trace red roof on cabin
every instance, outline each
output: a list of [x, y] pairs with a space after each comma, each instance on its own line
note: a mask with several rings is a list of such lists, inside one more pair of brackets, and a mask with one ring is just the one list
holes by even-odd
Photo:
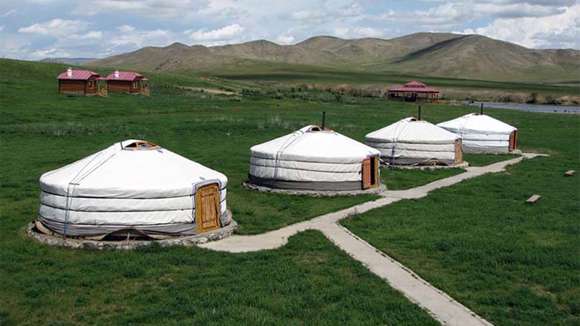
[[129, 81], [133, 81], [137, 79], [142, 79], [143, 77], [142, 75], [136, 72], [122, 71], [118, 71], [118, 77], [115, 76], [116, 71], [110, 74], [105, 78], [108, 80], [114, 80]]
[[435, 88], [427, 86], [427, 85], [419, 81], [413, 80], [401, 86], [402, 85], [395, 85], [389, 88], [388, 91], [393, 92], [407, 92], [428, 93], [439, 93], [439, 90]]
[[84, 70], [71, 70], [71, 74], [69, 77], [68, 72], [68, 70], [67, 70], [58, 75], [57, 79], [62, 80], [87, 80], [93, 76], [99, 77], [100, 75], [99, 74], [92, 71]]

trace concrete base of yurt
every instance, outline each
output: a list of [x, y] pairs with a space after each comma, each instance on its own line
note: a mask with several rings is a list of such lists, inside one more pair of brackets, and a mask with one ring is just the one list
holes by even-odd
[[184, 246], [188, 247], [205, 243], [209, 241], [216, 241], [231, 236], [239, 225], [231, 218], [231, 222], [227, 225], [214, 230], [193, 235], [169, 237], [162, 239], [134, 239], [130, 238], [123, 240], [118, 240], [114, 241], [108, 240], [97, 240], [79, 237], [64, 237], [63, 235], [52, 232], [44, 227], [39, 221], [34, 221], [28, 224], [25, 231], [28, 236], [35, 240], [47, 245], [65, 247], [76, 249], [105, 250], [131, 250], [154, 245], [158, 245], [162, 247], [179, 246]]
[[247, 189], [256, 191], [274, 193], [292, 195], [304, 195], [314, 197], [324, 197], [347, 196], [354, 196], [368, 194], [377, 194], [386, 191], [386, 186], [382, 184], [376, 187], [363, 190], [314, 190], [292, 189], [285, 189], [268, 187], [263, 185], [259, 185], [248, 182], [244, 182], [242, 185]]

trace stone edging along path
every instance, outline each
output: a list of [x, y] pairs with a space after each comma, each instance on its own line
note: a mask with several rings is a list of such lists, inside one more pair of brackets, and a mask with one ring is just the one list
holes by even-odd
[[523, 153], [521, 157], [495, 163], [481, 167], [468, 167], [466, 172], [411, 189], [398, 191], [386, 191], [380, 194], [382, 198], [364, 203], [345, 209], [319, 216], [307, 221], [297, 223], [272, 231], [256, 235], [235, 235], [219, 241], [205, 243], [198, 246], [212, 250], [236, 253], [275, 249], [286, 244], [289, 237], [305, 230], [319, 230], [332, 242], [354, 259], [360, 262], [373, 273], [386, 281], [392, 287], [425, 310], [435, 319], [445, 325], [492, 325], [490, 323], [420, 277], [412, 271], [394, 259], [383, 253], [338, 224], [339, 221], [350, 216], [364, 213], [373, 209], [383, 207], [404, 199], [417, 199], [427, 196], [429, 192], [437, 189], [451, 186], [465, 180], [486, 174], [504, 171], [507, 166], [519, 163], [524, 159], [532, 159], [543, 154]]

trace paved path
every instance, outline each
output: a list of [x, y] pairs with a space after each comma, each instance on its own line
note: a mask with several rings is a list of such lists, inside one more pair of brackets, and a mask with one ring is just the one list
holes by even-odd
[[274, 249], [285, 245], [289, 237], [305, 230], [319, 230], [330, 240], [354, 259], [360, 262], [373, 273], [385, 280], [394, 288], [401, 292], [410, 300], [420, 306], [441, 323], [447, 325], [492, 325], [442, 291], [436, 288], [397, 261], [383, 253], [338, 224], [340, 220], [350, 216], [360, 214], [376, 208], [383, 207], [403, 199], [415, 199], [425, 197], [431, 191], [456, 184], [464, 180], [490, 173], [502, 172], [507, 166], [518, 163], [525, 158], [531, 158], [542, 155], [525, 153], [521, 157], [496, 163], [482, 167], [469, 167], [466, 172], [411, 189], [399, 191], [386, 191], [380, 194], [382, 198], [335, 212], [319, 216], [307, 221], [294, 224], [272, 231], [257, 235], [236, 235], [219, 241], [209, 242], [200, 246], [211, 250], [231, 252], [247, 252]]

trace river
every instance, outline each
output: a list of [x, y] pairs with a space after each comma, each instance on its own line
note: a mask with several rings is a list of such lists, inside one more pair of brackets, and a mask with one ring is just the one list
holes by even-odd
[[481, 103], [484, 105], [484, 109], [487, 108], [502, 109], [515, 110], [528, 112], [547, 113], [574, 114], [580, 114], [580, 106], [570, 106], [548, 105], [534, 104], [512, 103], [489, 102], [473, 102], [465, 101], [465, 105], [480, 107]]

